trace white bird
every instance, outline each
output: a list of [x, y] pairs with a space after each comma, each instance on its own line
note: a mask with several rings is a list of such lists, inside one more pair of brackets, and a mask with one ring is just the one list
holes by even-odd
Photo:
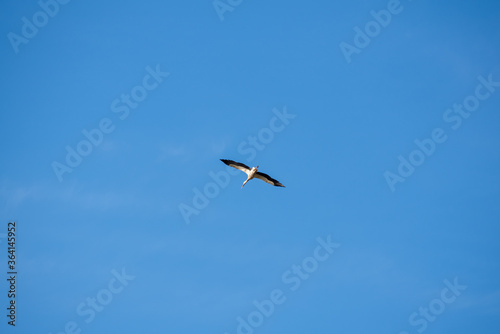
[[250, 180], [254, 178], [257, 178], [275, 186], [284, 187], [280, 182], [272, 178], [268, 175], [264, 173], [258, 172], [259, 165], [251, 168], [244, 164], [233, 161], [232, 160], [220, 159], [223, 163], [229, 166], [235, 168], [244, 172], [249, 176], [244, 182], [241, 188]]

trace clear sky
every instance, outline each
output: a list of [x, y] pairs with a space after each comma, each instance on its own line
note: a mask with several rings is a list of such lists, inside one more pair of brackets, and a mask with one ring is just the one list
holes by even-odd
[[[496, 1], [270, 1], [43, 1], [0, 2], [1, 54], [0, 144], [2, 156], [0, 168], [0, 332], [5, 333], [383, 333], [471, 333], [496, 334], [500, 332], [500, 152], [500, 3]], [[229, 170], [219, 159], [230, 159], [254, 166], [285, 184], [286, 188], [275, 187], [255, 179], [240, 189], [246, 174]], [[7, 222], [16, 221], [15, 299], [8, 297]], [[8, 324], [7, 307], [15, 300], [15, 328]]]

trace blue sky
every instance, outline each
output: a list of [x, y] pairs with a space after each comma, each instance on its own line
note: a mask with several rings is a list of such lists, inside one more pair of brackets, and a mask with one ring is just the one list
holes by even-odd
[[[81, 1], [42, 2], [1, 3], [2, 63], [0, 112], [2, 163], [0, 167], [0, 240], [2, 277], [7, 277], [7, 222], [17, 221], [16, 328], [7, 324], [8, 282], [1, 279], [1, 333], [305, 333], [498, 333], [500, 329], [499, 250], [500, 186], [500, 65], [500, 4], [496, 1], [361, 1], [269, 2], [226, 0], [185, 2]], [[221, 158], [258, 166], [287, 187], [282, 189], [254, 179], [240, 190], [245, 174], [229, 173]]]

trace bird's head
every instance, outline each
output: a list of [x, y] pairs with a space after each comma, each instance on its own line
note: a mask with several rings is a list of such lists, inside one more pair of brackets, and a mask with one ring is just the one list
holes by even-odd
[[255, 168], [257, 170], [259, 168], [258, 164]]

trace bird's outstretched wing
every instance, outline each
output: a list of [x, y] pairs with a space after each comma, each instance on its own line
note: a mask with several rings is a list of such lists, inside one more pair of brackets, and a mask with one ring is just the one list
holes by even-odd
[[254, 177], [264, 181], [272, 185], [282, 187], [286, 187], [283, 185], [278, 181], [272, 178], [268, 175], [264, 173], [258, 172], [256, 172], [254, 176]]
[[245, 164], [233, 161], [232, 160], [220, 159], [222, 162], [229, 166], [240, 170], [244, 172], [248, 175], [250, 173], [251, 169], [251, 168], [246, 165]]

